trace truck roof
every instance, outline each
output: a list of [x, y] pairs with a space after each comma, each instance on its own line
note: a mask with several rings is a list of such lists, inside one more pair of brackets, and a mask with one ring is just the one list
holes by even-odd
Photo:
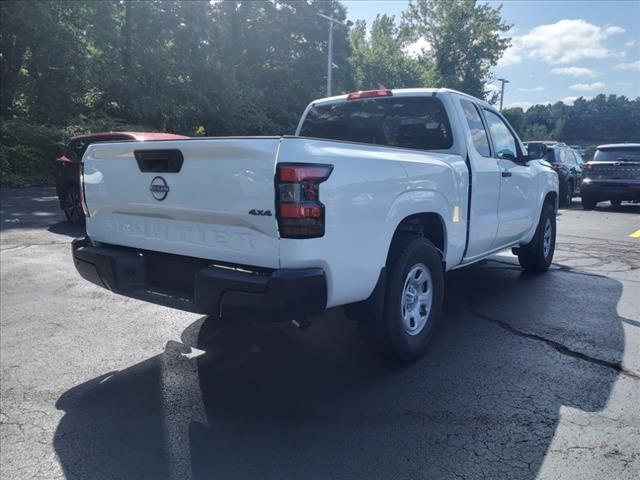
[[[391, 91], [393, 96], [432, 96], [442, 94], [453, 94], [465, 97], [480, 103], [484, 106], [491, 108], [494, 108], [485, 101], [459, 91], [447, 88], [408, 88], [406, 89], [387, 89]], [[347, 101], [348, 94], [322, 98], [310, 102], [314, 105], [321, 105], [340, 102]], [[368, 97], [372, 99], [376, 97]]]

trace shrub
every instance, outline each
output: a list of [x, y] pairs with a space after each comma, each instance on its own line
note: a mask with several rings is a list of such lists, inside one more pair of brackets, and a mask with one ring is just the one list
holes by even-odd
[[71, 137], [84, 133], [117, 130], [127, 130], [144, 131], [150, 129], [139, 126], [128, 125], [117, 119], [106, 117], [89, 118], [80, 116], [65, 127], [38, 125], [24, 119], [13, 119], [2, 122], [0, 126], [1, 139], [0, 144], [0, 176], [2, 185], [15, 187], [26, 186], [52, 185], [54, 181], [54, 160], [62, 154], [66, 145]]

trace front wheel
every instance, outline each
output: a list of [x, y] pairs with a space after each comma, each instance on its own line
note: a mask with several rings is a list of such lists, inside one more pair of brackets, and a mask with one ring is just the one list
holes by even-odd
[[364, 338], [368, 344], [388, 358], [404, 362], [412, 361], [420, 357], [425, 351], [441, 315], [444, 292], [444, 275], [442, 261], [437, 249], [428, 239], [416, 238], [406, 242], [402, 248], [392, 247], [395, 251], [389, 262], [385, 291], [385, 300], [382, 313], [379, 318], [367, 317], [359, 319], [360, 328]]
[[621, 206], [621, 200], [610, 200], [611, 203], [614, 208], [620, 208]]
[[556, 218], [553, 206], [549, 203], [545, 203], [542, 209], [540, 220], [533, 239], [529, 244], [519, 247], [517, 251], [519, 262], [525, 271], [536, 272], [543, 272], [547, 270], [551, 264], [555, 250], [556, 236]]

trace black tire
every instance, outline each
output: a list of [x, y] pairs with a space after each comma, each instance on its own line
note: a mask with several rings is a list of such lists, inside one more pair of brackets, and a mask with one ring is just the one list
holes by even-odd
[[598, 202], [596, 200], [590, 197], [583, 195], [581, 198], [581, 203], [584, 210], [593, 210]]
[[561, 196], [561, 200], [560, 202], [562, 207], [570, 207], [572, 203], [573, 196], [574, 190], [574, 184], [570, 179], [567, 183], [565, 188]]
[[61, 201], [62, 210], [68, 222], [75, 225], [83, 225], [85, 218], [80, 201], [80, 195], [77, 187], [69, 187], [64, 192]]
[[621, 200], [610, 200], [611, 205], [615, 208], [620, 208], [621, 206]]
[[[379, 315], [359, 318], [359, 327], [366, 343], [384, 356], [395, 361], [410, 362], [420, 357], [426, 350], [435, 328], [441, 316], [444, 292], [444, 276], [442, 260], [438, 251], [429, 240], [422, 238], [412, 238], [399, 245], [393, 245], [387, 268], [384, 305]], [[426, 290], [414, 290], [414, 299], [415, 310], [419, 323], [413, 323], [414, 327], [408, 325], [412, 320], [405, 321], [414, 309], [407, 309], [403, 301], [411, 293], [406, 291], [410, 281], [408, 275], [417, 268], [430, 275], [430, 282], [421, 285], [427, 285]], [[421, 303], [420, 294], [428, 296], [430, 291], [431, 297], [431, 306], [428, 311]], [[410, 328], [416, 328], [413, 333], [409, 333]], [[423, 278], [416, 276], [413, 280]]]
[[[555, 250], [556, 234], [556, 218], [553, 205], [546, 202], [543, 206], [538, 226], [532, 241], [528, 244], [518, 248], [517, 253], [520, 264], [526, 272], [543, 272], [547, 270], [551, 264]], [[548, 228], [549, 237], [545, 236]], [[546, 242], [550, 243], [545, 247]]]

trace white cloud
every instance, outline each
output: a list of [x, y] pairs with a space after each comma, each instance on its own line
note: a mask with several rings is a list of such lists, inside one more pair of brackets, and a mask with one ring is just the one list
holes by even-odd
[[518, 88], [519, 91], [524, 92], [536, 92], [543, 91], [546, 89], [542, 86], [535, 86], [537, 87], [525, 88]]
[[578, 98], [582, 98], [585, 100], [590, 100], [594, 97], [590, 96], [568, 96], [570, 97], [566, 97], [561, 100], [564, 104], [569, 105], [573, 105]]
[[626, 30], [623, 28], [618, 26], [612, 25], [610, 25], [605, 27], [604, 31], [606, 35], [612, 35], [624, 33]]
[[580, 67], [561, 67], [557, 68], [554, 68], [551, 70], [553, 74], [560, 75], [566, 75], [576, 77], [594, 77], [598, 75], [598, 72], [588, 68]]
[[523, 110], [527, 110], [534, 105], [532, 102], [524, 101], [520, 101], [522, 102], [512, 102], [506, 105], [505, 104], [505, 108], [522, 108]]
[[500, 87], [495, 84], [486, 84], [485, 87], [486, 91], [492, 92], [496, 92], [500, 91]]
[[640, 60], [628, 63], [621, 63], [616, 65], [616, 68], [623, 70], [640, 70]]
[[573, 105], [573, 103], [580, 97], [574, 96], [568, 96], [570, 97], [566, 97], [561, 100], [564, 104], [569, 105]]
[[635, 41], [632, 40], [627, 42], [624, 45], [625, 48], [630, 48], [635, 46]]
[[594, 97], [588, 96], [569, 96], [567, 97], [566, 97], [561, 100], [564, 104], [569, 105], [573, 105], [578, 98], [582, 98], [585, 100], [589, 100], [593, 98]]
[[517, 43], [517, 39], [513, 37], [513, 43], [510, 47], [505, 50], [502, 57], [498, 60], [497, 65], [499, 67], [505, 67], [521, 63], [523, 58], [522, 57], [521, 49]]
[[424, 54], [433, 50], [432, 46], [426, 38], [422, 37], [414, 42], [408, 45], [404, 48], [404, 52], [409, 56], [413, 58], [417, 58]]
[[618, 81], [616, 84], [621, 86], [630, 87], [633, 85], [631, 82]]
[[618, 54], [608, 49], [605, 43], [606, 39], [612, 35], [622, 33], [624, 29], [613, 25], [602, 27], [590, 23], [582, 19], [565, 19], [552, 24], [540, 25], [532, 29], [527, 34], [512, 38], [512, 46], [506, 50], [498, 65], [503, 67], [520, 63], [525, 57], [531, 59], [538, 59], [550, 64], [565, 64], [579, 60], [592, 58], [599, 59]]
[[593, 82], [595, 83], [587, 84], [575, 84], [570, 86], [569, 89], [577, 91], [591, 91], [599, 89], [602, 89], [606, 87], [606, 84], [602, 82]]

